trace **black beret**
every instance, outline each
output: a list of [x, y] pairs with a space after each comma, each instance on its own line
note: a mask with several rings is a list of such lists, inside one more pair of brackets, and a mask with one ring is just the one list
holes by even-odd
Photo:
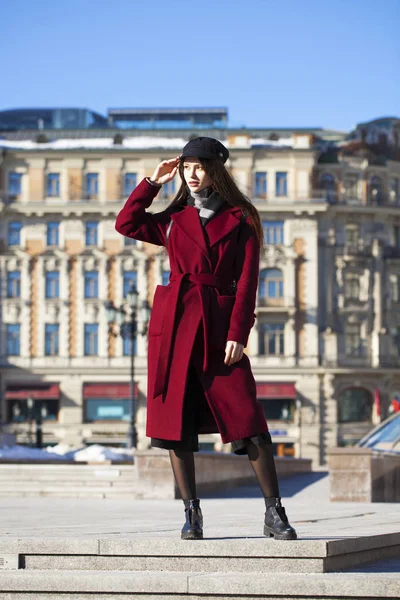
[[199, 137], [192, 139], [185, 145], [179, 159], [190, 156], [194, 157], [210, 159], [220, 159], [225, 163], [229, 156], [229, 150], [220, 142], [216, 139], [209, 137]]

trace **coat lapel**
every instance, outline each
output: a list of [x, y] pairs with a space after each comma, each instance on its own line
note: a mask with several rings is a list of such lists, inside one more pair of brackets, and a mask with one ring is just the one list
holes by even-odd
[[172, 214], [171, 218], [179, 227], [199, 248], [204, 255], [208, 258], [209, 256], [208, 250], [197, 208], [190, 206], [185, 206], [184, 209], [179, 212]]
[[[179, 227], [199, 248], [204, 255], [209, 258], [209, 254], [207, 244], [197, 208], [192, 206], [185, 206], [183, 210], [172, 214], [171, 218]], [[240, 224], [240, 218], [241, 210], [237, 207], [223, 207], [218, 212], [207, 224], [206, 227], [210, 247], [212, 247], [229, 234]]]
[[210, 248], [216, 244], [223, 238], [229, 234], [240, 224], [240, 216], [241, 211], [236, 207], [229, 207], [227, 208], [222, 208], [210, 221], [206, 226], [207, 232], [209, 238]]

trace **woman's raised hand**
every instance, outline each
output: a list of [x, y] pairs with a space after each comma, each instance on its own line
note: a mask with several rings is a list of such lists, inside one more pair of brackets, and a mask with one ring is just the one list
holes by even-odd
[[179, 162], [179, 156], [169, 160], [165, 160], [160, 163], [156, 168], [150, 180], [156, 184], [161, 185], [166, 183], [172, 180], [175, 176], [178, 170]]

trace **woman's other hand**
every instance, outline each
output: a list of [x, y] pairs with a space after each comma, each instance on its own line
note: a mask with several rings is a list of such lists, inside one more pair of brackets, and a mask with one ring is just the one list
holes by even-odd
[[179, 162], [179, 157], [171, 159], [162, 161], [156, 168], [153, 174], [150, 179], [154, 183], [158, 185], [164, 184], [172, 180], [175, 176], [178, 170]]
[[227, 341], [226, 346], [224, 363], [230, 366], [241, 359], [243, 355], [244, 348], [243, 344], [233, 341]]

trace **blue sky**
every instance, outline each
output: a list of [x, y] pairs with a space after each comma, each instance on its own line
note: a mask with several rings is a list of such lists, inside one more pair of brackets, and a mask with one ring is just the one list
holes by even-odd
[[318, 126], [348, 130], [359, 122], [382, 116], [400, 116], [400, 0], [165, 0], [62, 0], [13, 0], [2, 5], [2, 34], [0, 38], [1, 65], [0, 86], [0, 109], [17, 107], [58, 106], [88, 107], [105, 115], [108, 107], [227, 106], [231, 125], [298, 127]]

